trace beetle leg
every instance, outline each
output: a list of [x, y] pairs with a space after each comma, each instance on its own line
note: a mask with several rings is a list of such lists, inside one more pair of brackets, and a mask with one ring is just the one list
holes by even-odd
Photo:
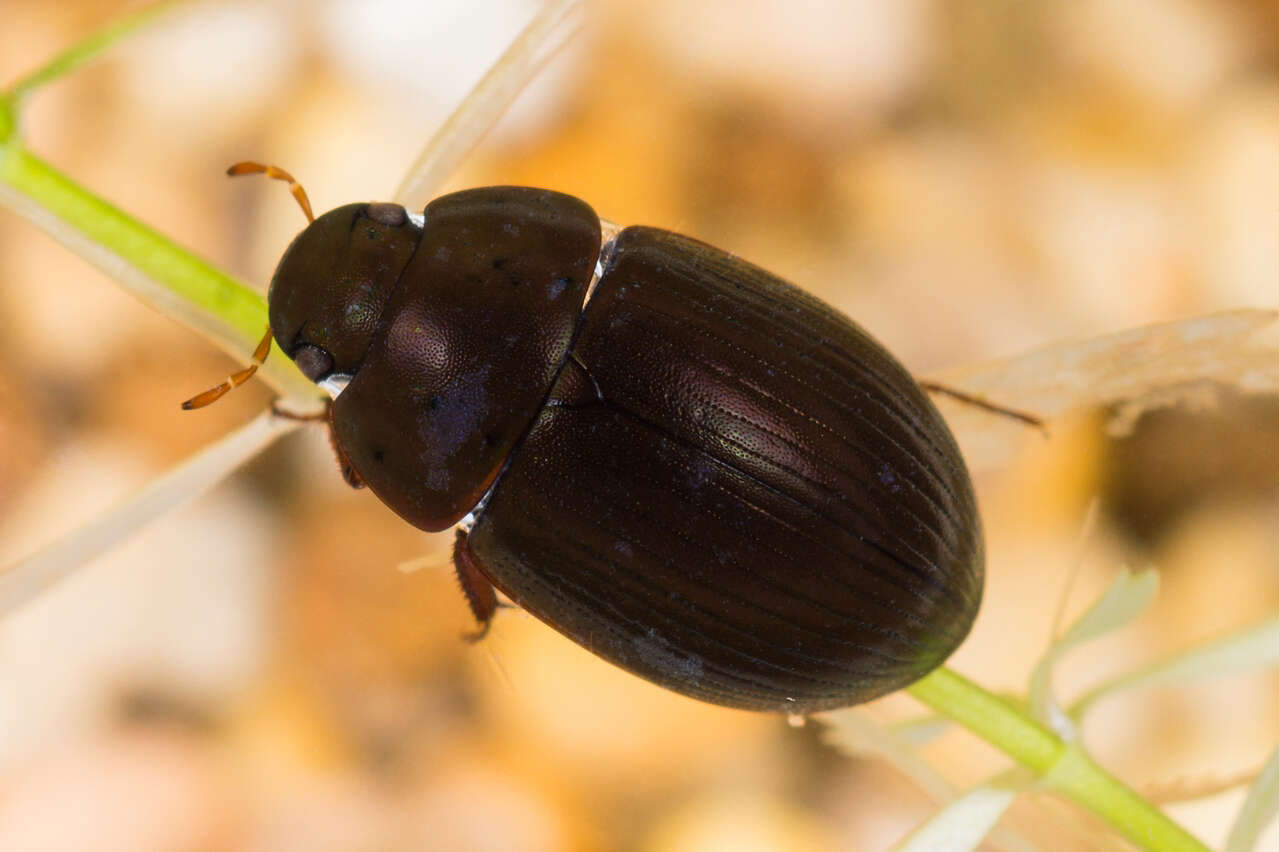
[[465, 640], [472, 643], [482, 640], [488, 633], [496, 610], [499, 606], [494, 587], [483, 572], [478, 558], [469, 545], [467, 534], [459, 528], [455, 540], [453, 558], [459, 582], [474, 615], [480, 626], [478, 630], [462, 635]]
[[339, 443], [332, 421], [332, 404], [330, 400], [326, 406], [326, 412], [328, 423], [328, 432], [331, 446], [337, 459], [340, 470], [344, 479], [352, 488], [359, 489], [364, 487], [364, 482], [354, 468], [349, 458]]
[[303, 422], [312, 422], [327, 421], [329, 417], [329, 409], [332, 400], [326, 400], [323, 411], [304, 414], [295, 412], [280, 406], [278, 400], [272, 402], [271, 409], [272, 415], [282, 419]]
[[1037, 429], [1047, 437], [1048, 433], [1047, 426], [1041, 418], [1034, 414], [1004, 406], [991, 402], [982, 397], [971, 394], [943, 384], [924, 380], [918, 380], [919, 386], [930, 393], [942, 394], [962, 403], [1002, 416], [1010, 418]]
[[352, 466], [347, 456], [337, 441], [331, 422], [332, 400], [327, 400], [323, 413], [305, 414], [299, 414], [279, 407], [277, 403], [273, 403], [271, 408], [273, 415], [286, 419], [307, 422], [327, 421], [328, 425], [330, 442], [337, 460], [340, 471], [344, 479], [352, 488], [359, 489], [364, 487], [364, 483]]
[[337, 459], [340, 470], [344, 479], [352, 488], [359, 489], [364, 487], [364, 482], [357, 473], [339, 444], [331, 427], [329, 433], [330, 441]]

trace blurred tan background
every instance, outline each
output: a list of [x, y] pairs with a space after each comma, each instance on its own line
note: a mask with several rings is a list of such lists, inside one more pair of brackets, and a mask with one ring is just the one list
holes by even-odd
[[[103, 557], [0, 626], [0, 848], [7, 850], [882, 850], [930, 813], [934, 805], [891, 767], [824, 749], [816, 726], [699, 705], [606, 667], [526, 616], [504, 610], [480, 647], [458, 641], [470, 618], [447, 564], [448, 536], [429, 537], [402, 524], [369, 495], [344, 487], [320, 429], [289, 437], [210, 494]], [[1164, 320], [1275, 302], [1279, 249], [1279, 5], [1265, 0], [747, 0], [608, 0], [448, 186], [522, 182], [576, 193], [613, 221], [661, 225], [717, 243], [785, 276], [851, 314], [919, 372]], [[27, 145], [86, 186], [262, 289], [302, 217], [280, 184], [222, 177], [229, 162], [256, 158], [293, 171], [318, 209], [389, 196], [419, 148], [532, 11], [520, 0], [208, 0], [174, 11], [91, 67], [34, 94], [21, 117]], [[1078, 612], [1124, 564], [1161, 568], [1162, 596], [1134, 627], [1069, 657], [1058, 684], [1065, 697], [1122, 669], [1274, 614], [1279, 597], [1279, 403], [1225, 393], [1215, 408], [1147, 414], [1126, 437], [1112, 436], [1106, 412], [1079, 412], [1003, 467], [977, 476], [990, 556], [987, 604], [954, 666], [992, 688], [1018, 691], [1045, 644], [1069, 569], [1082, 565], [1068, 611]], [[7, 211], [0, 223], [0, 565], [66, 532], [266, 406], [267, 391], [251, 385], [205, 412], [181, 413], [177, 404], [233, 368], [213, 347], [140, 305], [83, 262]], [[1099, 759], [1141, 790], [1195, 793], [1256, 769], [1279, 738], [1279, 679], [1273, 673], [1137, 694], [1105, 703], [1085, 732]], [[0, 79], [11, 81], [131, 7], [109, 1], [0, 3]], [[1033, 796], [1013, 809], [1016, 829], [1044, 849], [1111, 848], [1104, 831]], [[974, 783], [1003, 766], [993, 753], [954, 731], [924, 750], [957, 783]], [[1242, 797], [1238, 787], [1171, 810], [1208, 841], [1220, 843]], [[1081, 545], [1079, 528], [1094, 497], [1104, 506], [1098, 530]], [[917, 712], [899, 695], [871, 708], [884, 719]]]

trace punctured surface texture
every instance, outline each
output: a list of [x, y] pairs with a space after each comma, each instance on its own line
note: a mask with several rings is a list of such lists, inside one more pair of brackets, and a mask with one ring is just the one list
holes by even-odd
[[361, 480], [384, 502], [412, 524], [431, 531], [447, 528], [469, 513], [493, 481], [505, 459], [540, 408], [569, 347], [600, 248], [600, 220], [584, 202], [557, 192], [517, 187], [490, 187], [445, 195], [426, 206], [422, 239], [386, 307], [363, 362], [349, 384], [334, 402], [331, 414], [335, 438]]
[[646, 227], [623, 230], [549, 400], [514, 453], [470, 536], [473, 549], [496, 586], [523, 607], [601, 657], [672, 690], [714, 703], [759, 710], [806, 712], [858, 703], [904, 686], [939, 665], [966, 636], [981, 600], [984, 566], [981, 527], [968, 474], [948, 428], [908, 372], [869, 335], [834, 309], [757, 267], [695, 240]]

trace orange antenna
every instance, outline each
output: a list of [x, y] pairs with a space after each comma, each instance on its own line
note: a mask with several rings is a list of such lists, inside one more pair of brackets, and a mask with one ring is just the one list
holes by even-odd
[[269, 178], [285, 181], [289, 184], [290, 190], [305, 214], [309, 222], [314, 222], [314, 218], [308, 198], [304, 189], [294, 177], [286, 171], [275, 166], [259, 164], [255, 162], [246, 161], [234, 164], [227, 169], [227, 176], [236, 176], [248, 174], [264, 174]]
[[185, 411], [207, 406], [220, 398], [229, 391], [247, 381], [264, 361], [270, 349], [272, 333], [269, 327], [253, 354], [250, 366], [231, 375], [222, 383], [201, 393], [182, 403], [182, 407]]

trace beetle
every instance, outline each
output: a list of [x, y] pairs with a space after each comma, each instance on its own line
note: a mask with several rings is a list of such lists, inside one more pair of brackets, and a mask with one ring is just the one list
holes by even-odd
[[[882, 345], [842, 313], [776, 276], [703, 242], [651, 227], [610, 227], [583, 201], [551, 190], [487, 186], [438, 197], [417, 217], [395, 203], [354, 203], [316, 217], [287, 247], [269, 287], [269, 329], [254, 359], [260, 364], [273, 338], [308, 378], [330, 391], [327, 422], [341, 468], [351, 485], [366, 486], [404, 520], [428, 532], [456, 526], [453, 566], [483, 636], [503, 595], [593, 653], [656, 684], [697, 699], [737, 708], [800, 714], [859, 703], [909, 685], [942, 663], [968, 634], [983, 595], [984, 543], [971, 480], [954, 438], [920, 384]], [[243, 162], [229, 174], [260, 172], [289, 182], [310, 220], [305, 194], [291, 175], [275, 167]], [[198, 408], [253, 374], [252, 366], [184, 405]]]

